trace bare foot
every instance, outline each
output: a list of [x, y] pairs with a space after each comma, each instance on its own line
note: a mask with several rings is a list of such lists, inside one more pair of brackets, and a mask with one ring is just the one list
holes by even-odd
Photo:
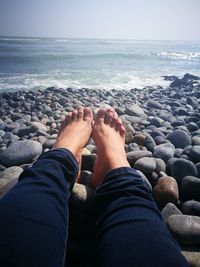
[[102, 181], [106, 173], [110, 170], [120, 167], [130, 167], [130, 166], [127, 160], [125, 151], [124, 147], [125, 141], [125, 129], [121, 121], [117, 115], [114, 110], [108, 109], [100, 109], [97, 113], [95, 123], [94, 122], [92, 137], [97, 147], [97, 159], [95, 163], [94, 173], [92, 178], [91, 185], [95, 189]]
[[67, 115], [66, 116], [61, 125], [61, 127], [59, 131], [57, 139], [54, 145], [54, 148], [65, 148], [69, 150], [70, 150], [77, 160], [79, 165], [79, 173], [80, 171], [81, 160], [82, 154], [82, 150], [88, 141], [92, 133], [92, 129], [93, 117], [92, 111], [88, 108], [84, 108], [82, 107], [80, 108], [75, 110]]

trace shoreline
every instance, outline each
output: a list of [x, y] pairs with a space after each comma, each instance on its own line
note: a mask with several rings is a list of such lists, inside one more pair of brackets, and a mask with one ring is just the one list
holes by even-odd
[[[170, 86], [164, 88], [160, 86], [148, 86], [142, 89], [119, 90], [91, 89], [84, 88], [80, 89], [69, 88], [65, 89], [58, 89], [51, 87], [44, 90], [7, 92], [0, 93], [0, 197], [16, 184], [19, 176], [23, 169], [30, 167], [36, 158], [43, 152], [50, 150], [55, 140], [61, 122], [67, 113], [80, 105], [91, 107], [95, 115], [99, 107], [114, 108], [122, 120], [126, 130], [126, 143], [125, 147], [128, 160], [131, 166], [138, 170], [143, 178], [153, 190], [153, 196], [162, 213], [163, 218], [172, 234], [186, 251], [194, 249], [192, 253], [197, 253], [196, 246], [200, 244], [200, 164], [200, 77], [186, 74], [181, 79], [175, 76], [164, 76], [166, 80], [170, 82]], [[89, 187], [89, 179], [91, 175], [96, 157], [95, 145], [91, 142], [83, 149], [83, 161], [81, 179], [82, 185], [75, 186], [78, 191], [80, 186], [86, 186], [92, 196], [93, 192]], [[180, 215], [185, 226], [177, 234], [177, 226]], [[189, 260], [199, 264], [200, 255], [199, 253], [195, 262], [195, 256]], [[189, 224], [188, 220], [194, 223]]]

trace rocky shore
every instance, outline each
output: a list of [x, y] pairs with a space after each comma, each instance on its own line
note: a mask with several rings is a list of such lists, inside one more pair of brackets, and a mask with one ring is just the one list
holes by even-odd
[[[40, 154], [51, 149], [55, 141], [61, 122], [67, 113], [80, 105], [91, 107], [95, 115], [99, 107], [110, 107], [114, 108], [122, 120], [126, 130], [126, 143], [125, 147], [130, 165], [137, 170], [152, 189], [153, 196], [162, 214], [164, 221], [172, 234], [182, 247], [182, 252], [192, 267], [200, 267], [200, 130], [200, 77], [186, 74], [180, 79], [175, 76], [165, 76], [164, 79], [171, 82], [167, 88], [158, 87], [146, 87], [142, 90], [133, 89], [129, 90], [101, 90], [83, 88], [79, 90], [71, 88], [64, 89], [48, 88], [43, 91], [20, 91], [11, 93], [5, 92], [0, 94], [0, 198], [16, 184], [20, 173], [26, 168], [30, 167]], [[91, 139], [89, 143], [83, 150], [83, 160], [81, 176], [81, 184], [75, 184], [70, 199], [70, 217], [68, 250], [67, 255], [72, 266], [92, 266], [91, 262], [95, 224], [93, 216], [94, 212], [94, 190], [90, 188], [90, 181], [96, 156], [96, 147]]]

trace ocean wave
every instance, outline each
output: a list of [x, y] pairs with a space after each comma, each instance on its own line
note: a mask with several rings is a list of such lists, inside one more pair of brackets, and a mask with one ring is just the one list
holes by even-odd
[[99, 89], [103, 88], [108, 90], [113, 88], [118, 89], [123, 89], [127, 90], [133, 88], [143, 89], [146, 86], [151, 86], [160, 85], [165, 86], [169, 84], [168, 82], [164, 81], [161, 76], [157, 76], [147, 75], [137, 74], [133, 72], [119, 73], [106, 73], [106, 78], [103, 72], [101, 76], [96, 76], [90, 75], [85, 78], [85, 76], [80, 77], [72, 76], [71, 74], [63, 72], [57, 70], [50, 74], [24, 74], [18, 73], [12, 76], [7, 73], [0, 73], [0, 91], [9, 91], [26, 90], [45, 89], [48, 87], [66, 88], [71, 87], [79, 89], [82, 88], [94, 88]]
[[18, 41], [16, 42], [20, 41], [18, 42], [30, 41], [28, 42], [33, 41], [39, 41], [42, 39], [36, 38], [18, 38], [10, 37], [6, 38], [4, 37], [0, 37], [0, 41]]
[[174, 59], [191, 60], [196, 60], [200, 59], [200, 52], [160, 52], [162, 53], [157, 53], [157, 56], [160, 57], [170, 59]]

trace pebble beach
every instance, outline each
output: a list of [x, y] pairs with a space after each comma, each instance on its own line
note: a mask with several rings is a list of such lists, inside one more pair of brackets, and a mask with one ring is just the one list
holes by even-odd
[[[119, 90], [91, 89], [60, 88], [50, 87], [44, 90], [5, 92], [0, 93], [0, 197], [4, 196], [17, 182], [20, 175], [24, 169], [29, 168], [40, 155], [50, 150], [55, 142], [61, 122], [67, 113], [80, 106], [90, 107], [95, 115], [99, 107], [113, 108], [121, 118], [126, 130], [126, 141], [125, 148], [130, 165], [137, 170], [152, 191], [153, 196], [161, 212], [163, 219], [172, 235], [181, 246], [182, 252], [192, 267], [200, 267], [200, 130], [200, 77], [186, 73], [183, 77], [171, 76], [166, 76], [162, 78], [170, 84], [166, 87], [158, 86], [147, 86], [142, 89]], [[70, 264], [77, 267], [92, 266], [92, 258], [95, 222], [93, 216], [95, 208], [94, 203], [94, 197], [95, 191], [91, 188], [90, 183], [96, 157], [96, 148], [92, 138], [82, 151], [82, 167], [80, 183], [75, 183], [69, 202], [70, 208], [69, 238], [67, 249], [67, 254]]]

